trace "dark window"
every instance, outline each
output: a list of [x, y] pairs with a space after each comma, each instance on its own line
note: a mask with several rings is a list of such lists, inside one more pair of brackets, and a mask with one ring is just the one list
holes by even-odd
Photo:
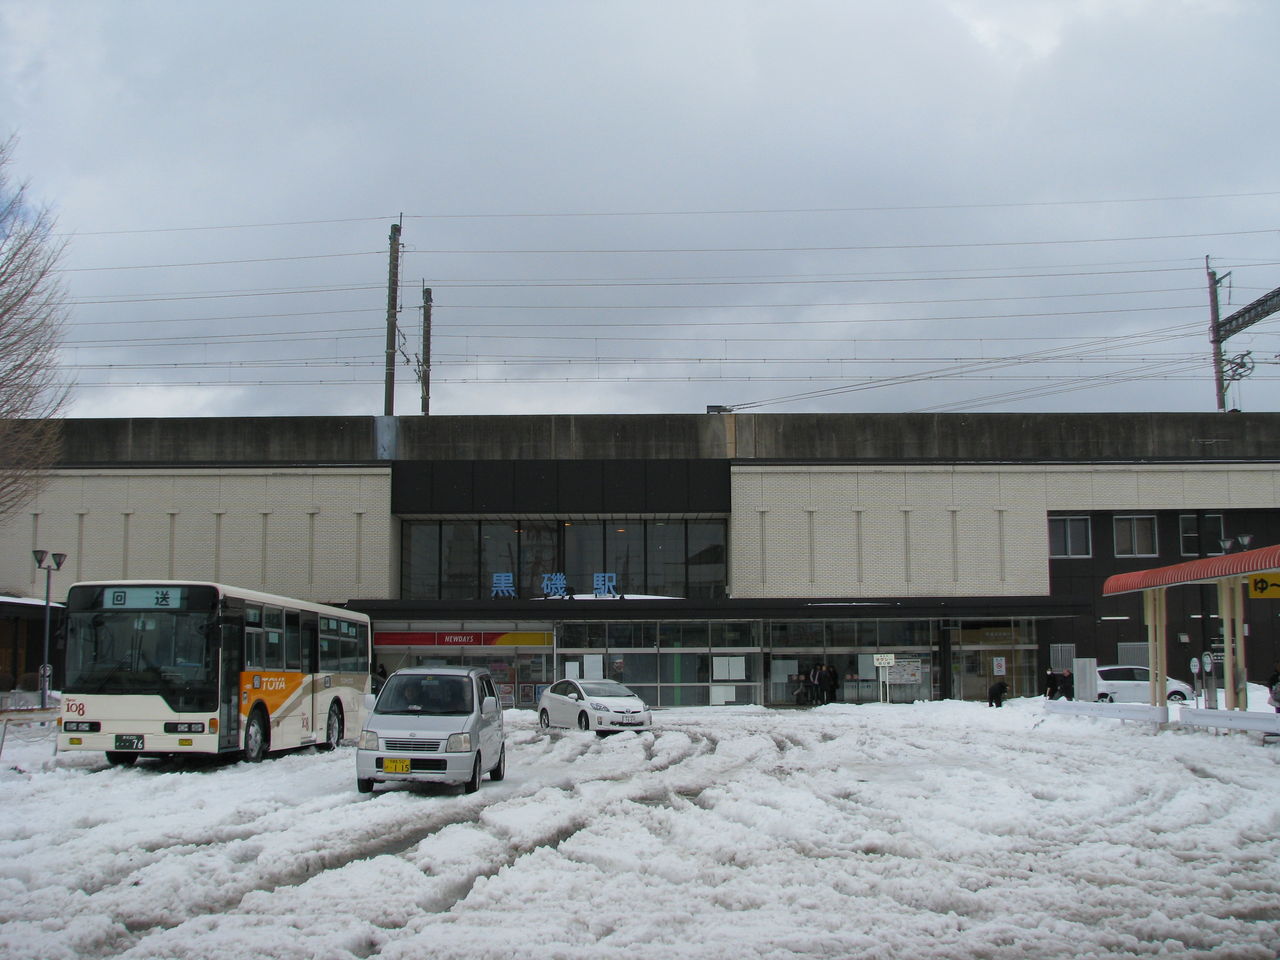
[[519, 525], [520, 559], [520, 572], [518, 578], [520, 596], [526, 598], [543, 596], [542, 579], [544, 575], [560, 572], [557, 562], [558, 525], [552, 521], [523, 521]]
[[727, 579], [726, 554], [726, 522], [719, 521], [689, 522], [687, 532], [687, 556], [688, 598], [711, 599], [724, 596]]
[[1076, 557], [1088, 557], [1092, 556], [1090, 518], [1086, 516], [1080, 517], [1049, 517], [1050, 556], [1055, 558]]
[[682, 597], [686, 596], [685, 525], [679, 521], [652, 521], [648, 526], [647, 549], [647, 568], [648, 592], [655, 595]]
[[1153, 515], [1114, 516], [1115, 557], [1153, 557], [1158, 555], [1156, 528], [1156, 521]]
[[645, 525], [642, 520], [623, 520], [605, 523], [605, 550], [602, 571], [616, 574], [616, 593], [625, 594], [646, 593], [645, 570]]
[[482, 522], [480, 526], [480, 589], [482, 599], [494, 596], [494, 574], [509, 574], [514, 587], [518, 573], [519, 563], [518, 526], [511, 522]]
[[1184, 514], [1179, 516], [1180, 532], [1180, 551], [1182, 556], [1190, 557], [1222, 555], [1221, 541], [1224, 537], [1223, 526], [1223, 518], [1221, 514]]
[[563, 523], [564, 551], [564, 570], [571, 593], [588, 594], [593, 593], [594, 574], [607, 572], [603, 565], [603, 523], [599, 521], [574, 521]]
[[438, 599], [440, 595], [440, 524], [436, 522], [407, 522], [402, 525], [402, 545], [401, 596], [406, 599]]
[[441, 522], [441, 599], [476, 599], [479, 592], [478, 574], [479, 570], [478, 539], [479, 527], [475, 521]]

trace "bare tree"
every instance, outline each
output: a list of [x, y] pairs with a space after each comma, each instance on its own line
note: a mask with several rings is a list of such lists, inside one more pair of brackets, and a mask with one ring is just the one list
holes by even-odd
[[7, 173], [16, 140], [0, 141], [0, 520], [12, 514], [35, 494], [59, 454], [59, 418], [68, 397], [68, 387], [62, 380], [57, 358], [64, 321], [65, 296], [55, 273], [64, 245], [53, 237], [53, 218], [46, 209], [32, 209], [26, 201], [26, 184], [11, 184]]

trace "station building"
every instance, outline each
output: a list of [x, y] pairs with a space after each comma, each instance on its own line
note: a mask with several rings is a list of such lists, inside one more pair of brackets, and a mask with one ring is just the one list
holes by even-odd
[[[374, 619], [375, 660], [385, 668], [445, 662], [488, 666], [512, 706], [532, 706], [544, 685], [564, 675], [620, 678], [654, 705], [792, 704], [815, 664], [834, 666], [842, 702], [983, 697], [996, 676], [1008, 680], [1014, 696], [1034, 694], [1045, 671], [1090, 656], [1102, 663], [1145, 663], [1147, 643], [1140, 596], [1101, 597], [1107, 576], [1280, 541], [1280, 414], [752, 414], [82, 419], [64, 421], [60, 462], [36, 497], [0, 528], [0, 593], [42, 597], [44, 584], [29, 551], [41, 548], [70, 555], [53, 582], [55, 601], [76, 581], [95, 579], [206, 579], [359, 609]], [[1214, 591], [1191, 586], [1169, 594], [1170, 672], [1190, 678], [1186, 661], [1221, 642]], [[1249, 676], [1262, 680], [1280, 654], [1280, 606], [1265, 595], [1247, 602]]]

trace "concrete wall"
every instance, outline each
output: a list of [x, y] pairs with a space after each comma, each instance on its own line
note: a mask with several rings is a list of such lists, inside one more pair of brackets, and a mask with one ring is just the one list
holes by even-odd
[[882, 462], [1047, 462], [1280, 460], [1280, 414], [773, 414], [565, 415], [561, 416], [230, 418], [101, 420], [69, 420], [64, 423], [63, 465], [171, 465], [349, 464], [391, 460], [759, 459]]
[[393, 559], [394, 534], [390, 509], [390, 469], [382, 465], [368, 468], [260, 469], [58, 470], [36, 499], [0, 526], [0, 540], [11, 548], [0, 552], [0, 592], [33, 595], [44, 592], [29, 551], [36, 548], [68, 553], [68, 562], [54, 578], [54, 597], [61, 598], [74, 581], [97, 579], [182, 579], [213, 580], [321, 602], [343, 602], [354, 597], [390, 597], [398, 586], [398, 558]]
[[1050, 511], [1195, 510], [1274, 509], [1280, 506], [1280, 466], [1271, 464], [1021, 465], [755, 465], [738, 461], [731, 473], [733, 509], [730, 524], [730, 590], [735, 597], [851, 597], [1048, 596], [1050, 591], [1046, 516]]

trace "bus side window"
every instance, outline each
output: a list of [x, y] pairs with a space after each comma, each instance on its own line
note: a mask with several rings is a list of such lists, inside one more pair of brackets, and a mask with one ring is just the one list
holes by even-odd
[[317, 615], [313, 612], [304, 611], [301, 617], [303, 672], [308, 673], [318, 673], [318, 648], [319, 636]]
[[334, 618], [322, 617], [320, 625], [320, 672], [341, 672], [341, 645], [337, 622]]
[[285, 669], [295, 671], [300, 670], [302, 666], [302, 654], [300, 620], [298, 612], [290, 610], [285, 612]]
[[366, 624], [361, 623], [357, 625], [358, 654], [357, 671], [363, 673], [368, 673], [370, 668], [368, 628]]

